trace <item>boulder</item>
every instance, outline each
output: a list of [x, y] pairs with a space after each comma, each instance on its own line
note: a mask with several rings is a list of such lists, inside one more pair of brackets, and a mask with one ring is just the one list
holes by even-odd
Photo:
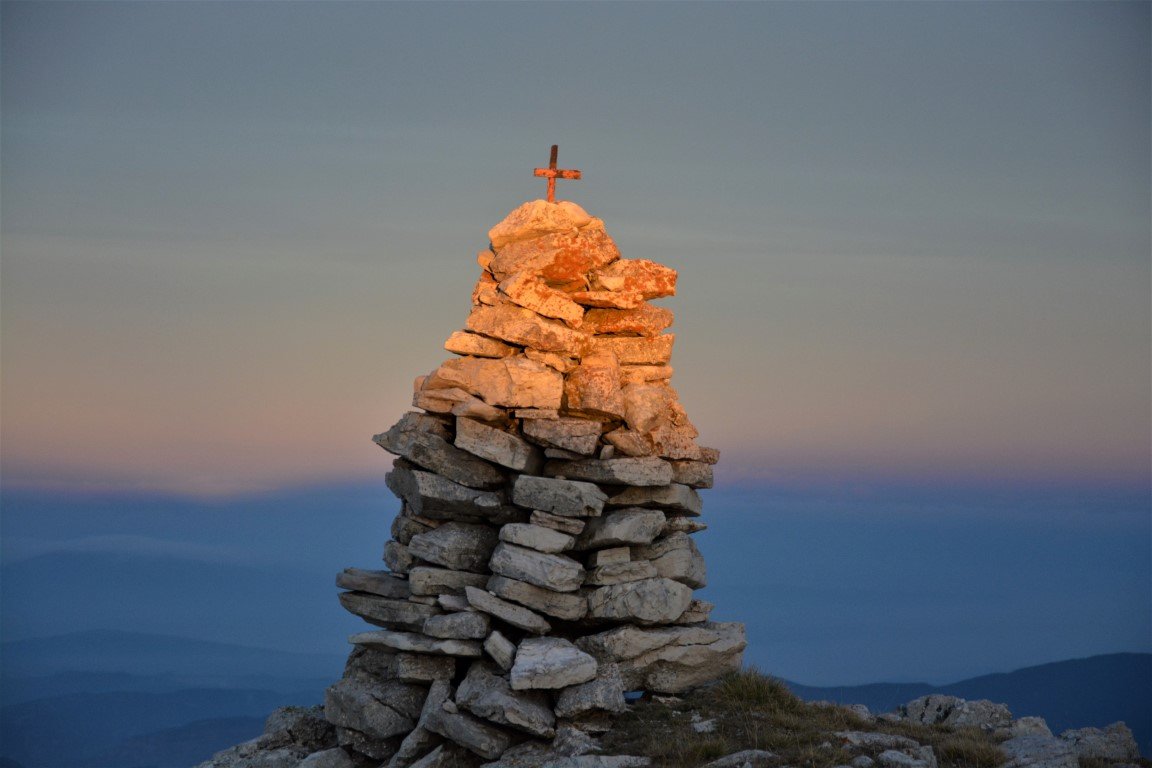
[[1105, 760], [1120, 762], [1136, 762], [1140, 757], [1139, 749], [1132, 732], [1124, 722], [1116, 722], [1102, 729], [1090, 727], [1063, 731], [1059, 738], [1069, 744], [1078, 758]]
[[938, 694], [931, 694], [916, 699], [902, 706], [900, 712], [905, 719], [928, 725], [939, 724], [951, 727], [976, 727], [986, 731], [1010, 728], [1012, 716], [1006, 705], [994, 703], [988, 700], [980, 700], [970, 701], [953, 696]]
[[587, 682], [596, 677], [598, 665], [595, 659], [570, 642], [558, 637], [526, 638], [519, 644], [511, 674], [511, 686], [513, 690], [544, 689], [559, 689]]

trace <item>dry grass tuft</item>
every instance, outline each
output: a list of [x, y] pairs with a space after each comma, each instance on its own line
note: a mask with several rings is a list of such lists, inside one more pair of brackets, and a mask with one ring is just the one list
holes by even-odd
[[[651, 756], [657, 768], [697, 768], [714, 759], [745, 749], [767, 750], [779, 756], [776, 765], [798, 768], [827, 768], [848, 764], [855, 755], [866, 754], [874, 758], [881, 750], [846, 749], [833, 733], [846, 730], [873, 731], [906, 736], [934, 749], [941, 768], [994, 768], [1005, 761], [994, 738], [975, 729], [953, 729], [904, 723], [869, 723], [843, 707], [808, 704], [791, 693], [783, 683], [752, 668], [728, 675], [710, 687], [690, 693], [682, 701], [664, 705], [649, 699], [639, 702], [617, 720], [616, 726], [604, 739], [605, 753]], [[694, 722], [715, 720], [715, 731], [700, 734], [692, 727]]]

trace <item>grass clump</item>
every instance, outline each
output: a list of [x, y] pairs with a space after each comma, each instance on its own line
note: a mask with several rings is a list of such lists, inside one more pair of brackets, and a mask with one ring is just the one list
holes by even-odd
[[[838, 731], [867, 731], [903, 736], [933, 748], [941, 768], [995, 768], [1005, 760], [994, 738], [975, 729], [956, 729], [907, 723], [869, 722], [842, 706], [807, 703], [797, 697], [780, 681], [751, 668], [731, 673], [712, 685], [677, 698], [646, 697], [620, 716], [604, 739], [605, 754], [648, 755], [659, 768], [698, 768], [714, 759], [743, 750], [754, 749], [770, 751], [776, 756], [772, 764], [797, 768], [828, 768], [848, 764], [856, 755], [865, 754], [874, 758], [884, 749], [852, 747], [834, 735]], [[712, 720], [712, 729], [697, 728]]]

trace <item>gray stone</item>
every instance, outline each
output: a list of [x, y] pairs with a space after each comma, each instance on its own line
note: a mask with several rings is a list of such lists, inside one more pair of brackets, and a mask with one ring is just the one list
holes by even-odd
[[658, 576], [656, 568], [646, 560], [639, 560], [634, 562], [616, 563], [595, 567], [588, 572], [584, 583], [589, 586], [610, 586], [654, 578]]
[[703, 508], [703, 503], [699, 495], [693, 488], [680, 484], [671, 484], [666, 486], [644, 487], [630, 487], [610, 497], [607, 506], [630, 506], [660, 509], [672, 513], [695, 516], [699, 516]]
[[510, 603], [489, 593], [485, 590], [472, 587], [466, 587], [465, 592], [470, 605], [477, 609], [520, 629], [538, 634], [545, 634], [550, 631], [551, 625], [544, 619], [537, 614], [521, 606]]
[[879, 749], [894, 749], [898, 750], [919, 748], [921, 744], [910, 738], [893, 734], [863, 731], [841, 731], [834, 733], [845, 745], [858, 748]]
[[498, 540], [497, 531], [490, 525], [448, 522], [426, 533], [414, 536], [408, 546], [410, 554], [420, 559], [458, 571], [484, 572]]
[[[684, 613], [674, 623], [678, 625], [699, 623], [706, 622], [715, 606], [710, 602], [698, 599], [693, 599]], [[869, 719], [871, 714], [864, 705], [853, 704], [845, 707], [855, 711], [859, 716]], [[862, 710], [853, 708], [863, 708]]]
[[474, 768], [480, 765], [483, 759], [475, 754], [462, 747], [451, 742], [447, 742], [440, 745], [411, 765], [410, 768]]
[[1140, 753], [1132, 732], [1124, 722], [1116, 722], [1103, 729], [1091, 727], [1064, 731], [1060, 734], [1060, 738], [1071, 745], [1078, 758], [1134, 762], [1140, 758]]
[[501, 527], [499, 534], [500, 540], [546, 553], [558, 553], [573, 547], [575, 543], [575, 538], [569, 535], [548, 527], [531, 524], [517, 523], [510, 523]]
[[472, 586], [483, 587], [487, 580], [486, 574], [476, 573], [424, 566], [416, 566], [409, 571], [409, 582], [413, 595], [430, 595], [434, 596], [457, 595], [463, 596], [465, 586]]
[[388, 571], [380, 570], [367, 570], [355, 568], [348, 568], [336, 576], [336, 584], [339, 588], [369, 593], [393, 599], [406, 599], [410, 596], [411, 591], [407, 580], [400, 578]]
[[438, 680], [449, 680], [453, 678], [455, 673], [455, 658], [450, 656], [423, 654], [399, 653], [396, 659], [396, 677], [403, 682], [420, 683], [426, 683]]
[[600, 434], [603, 426], [601, 422], [587, 419], [567, 418], [558, 418], [553, 420], [537, 419], [527, 419], [523, 421], [522, 429], [526, 438], [545, 447], [556, 448], [580, 455], [589, 456], [594, 454], [598, 446]]
[[618, 662], [626, 690], [647, 690], [656, 693], [679, 693], [720, 678], [728, 672], [739, 670], [746, 642], [743, 625], [738, 623], [709, 623], [702, 626], [645, 628], [626, 626], [582, 638], [577, 641], [579, 647], [592, 655], [602, 664]]
[[407, 546], [400, 544], [399, 542], [390, 540], [385, 543], [382, 558], [385, 563], [392, 572], [400, 574], [406, 574], [412, 568], [415, 563], [415, 559], [409, 552]]
[[624, 695], [624, 689], [618, 666], [614, 663], [598, 667], [597, 677], [587, 682], [563, 689], [558, 697], [555, 711], [557, 716], [563, 718], [575, 717], [593, 711], [605, 711], [619, 713], [627, 710], [627, 704]]
[[489, 620], [487, 615], [477, 612], [465, 611], [430, 617], [424, 622], [423, 629], [424, 634], [437, 638], [448, 639], [484, 639], [489, 633]]
[[582, 532], [586, 524], [584, 519], [564, 517], [545, 512], [535, 510], [531, 512], [530, 520], [532, 524], [553, 529], [569, 535], [575, 536]]
[[931, 694], [911, 701], [899, 709], [906, 719], [927, 725], [940, 724], [952, 727], [977, 727], [988, 731], [1010, 727], [1012, 719], [1009, 709], [1004, 705], [985, 700], [968, 701], [957, 697], [938, 694]]
[[510, 735], [499, 729], [469, 715], [442, 710], [430, 712], [424, 727], [487, 759], [496, 759], [513, 743]]
[[870, 757], [866, 755], [859, 755], [851, 760], [850, 764], [851, 768], [871, 768], [875, 765], [875, 761]]
[[450, 682], [443, 678], [432, 682], [422, 708], [415, 728], [407, 734], [389, 763], [387, 768], [406, 768], [421, 755], [440, 743], [442, 737], [426, 729], [426, 723], [431, 714], [440, 710], [445, 702], [449, 700], [452, 692]]
[[708, 529], [707, 524], [703, 523], [698, 520], [684, 516], [672, 516], [667, 518], [667, 520], [664, 531], [668, 534], [678, 532], [687, 533], [691, 534]]
[[696, 488], [708, 489], [713, 487], [713, 470], [711, 465], [702, 461], [671, 461], [674, 482]]
[[651, 543], [662, 530], [665, 523], [664, 513], [658, 509], [626, 508], [607, 513], [603, 516], [589, 520], [584, 531], [577, 540], [577, 548], [586, 550], [624, 545], [645, 545]]
[[334, 725], [355, 730], [375, 739], [385, 739], [407, 733], [414, 727], [426, 694], [424, 687], [392, 681], [372, 686], [354, 680], [344, 679], [326, 689], [324, 710], [326, 718]]
[[1027, 716], [1014, 720], [1009, 730], [1010, 736], [1042, 736], [1051, 737], [1053, 735], [1046, 722], [1043, 717]]
[[515, 690], [540, 689], [559, 689], [589, 681], [596, 676], [598, 667], [596, 660], [568, 641], [557, 637], [526, 638], [519, 644], [511, 674], [511, 687]]
[[471, 419], [457, 418], [455, 446], [479, 457], [517, 471], [535, 474], [543, 464], [543, 457], [540, 449], [512, 434]]
[[426, 532], [434, 527], [426, 522], [411, 517], [406, 509], [402, 509], [401, 513], [394, 518], [390, 529], [392, 538], [402, 544], [406, 545], [414, 535]]
[[467, 657], [479, 657], [482, 652], [480, 643], [469, 640], [438, 639], [415, 633], [382, 630], [355, 634], [349, 638], [349, 642], [355, 645], [381, 646], [401, 651], [438, 654]]
[[767, 768], [775, 764], [776, 755], [770, 751], [755, 749], [747, 749], [722, 757], [705, 764], [702, 768]]
[[549, 461], [545, 466], [544, 471], [546, 475], [574, 480], [617, 485], [644, 486], [663, 486], [672, 483], [672, 470], [669, 462], [657, 457], [633, 458], [626, 457], [607, 460], [587, 459], [576, 461]]
[[676, 532], [654, 542], [649, 546], [637, 547], [633, 553], [636, 557], [651, 561], [660, 577], [673, 579], [695, 589], [703, 588], [707, 583], [705, 560], [689, 535], [681, 532]]
[[506, 413], [502, 409], [488, 404], [465, 389], [459, 388], [437, 388], [423, 389], [423, 383], [428, 377], [422, 377], [417, 380], [419, 387], [413, 396], [412, 405], [433, 413], [472, 417], [495, 423], [506, 421]]
[[692, 598], [692, 590], [679, 582], [663, 578], [652, 578], [597, 588], [589, 594], [589, 615], [593, 618], [634, 622], [641, 624], [659, 624], [672, 622], [681, 616], [688, 607]]
[[1000, 750], [1009, 758], [1003, 768], [1079, 768], [1079, 762], [1071, 744], [1055, 737], [1040, 735], [1021, 735], [1009, 739], [999, 744]]
[[410, 412], [388, 431], [373, 438], [376, 443], [389, 452], [401, 456], [416, 465], [460, 484], [474, 488], [489, 489], [501, 486], [505, 480], [504, 473], [474, 455], [451, 444], [444, 436], [423, 431], [413, 418], [422, 416], [425, 420], [434, 418]]
[[896, 750], [885, 750], [878, 755], [877, 762], [884, 768], [937, 768], [937, 763], [930, 747], [921, 747], [912, 754]]
[[537, 737], [551, 739], [555, 734], [555, 717], [546, 694], [531, 692], [513, 692], [507, 679], [499, 673], [495, 667], [483, 662], [474, 662], [457, 690], [455, 698], [456, 703], [480, 717], [498, 724], [512, 727]]
[[452, 612], [469, 611], [473, 610], [463, 595], [462, 587], [460, 594], [440, 594], [437, 598], [437, 602], [440, 607], [446, 611]]
[[386, 483], [390, 490], [405, 502], [412, 514], [436, 520], [471, 519], [477, 518], [498, 520], [511, 514], [505, 507], [505, 497], [502, 491], [484, 491], [459, 484], [433, 473], [411, 468], [398, 460], [393, 470], [386, 475]]
[[571, 558], [561, 555], [543, 553], [501, 541], [496, 547], [489, 562], [489, 568], [494, 573], [559, 592], [567, 592], [577, 590], [583, 583], [585, 572], [582, 565]]
[[309, 754], [295, 768], [357, 768], [356, 763], [344, 749], [338, 747]]
[[625, 546], [603, 549], [591, 552], [586, 559], [586, 564], [589, 568], [631, 562], [631, 551], [629, 547]]
[[338, 595], [341, 605], [350, 612], [362, 618], [369, 623], [379, 626], [396, 629], [419, 630], [428, 617], [439, 614], [439, 609], [403, 600], [397, 600], [359, 592], [345, 592]]
[[494, 630], [485, 641], [483, 646], [485, 651], [503, 670], [507, 671], [512, 668], [516, 650], [516, 646], [502, 634], [498, 631]]
[[498, 575], [494, 575], [488, 580], [487, 589], [501, 598], [512, 601], [538, 612], [561, 619], [572, 621], [581, 619], [586, 615], [588, 608], [586, 597], [578, 593], [559, 593], [524, 582]]
[[522, 507], [567, 517], [590, 517], [600, 515], [608, 496], [592, 483], [569, 480], [521, 475], [516, 480], [513, 487], [512, 496], [513, 503]]

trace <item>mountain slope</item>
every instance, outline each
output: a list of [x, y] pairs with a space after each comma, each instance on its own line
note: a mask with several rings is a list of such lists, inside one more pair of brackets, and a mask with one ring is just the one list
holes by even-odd
[[942, 693], [968, 699], [987, 699], [1006, 704], [1015, 716], [1033, 715], [1044, 717], [1055, 734], [1070, 728], [1093, 726], [1101, 727], [1122, 719], [1132, 729], [1143, 754], [1152, 753], [1152, 654], [1120, 653], [1045, 664], [1009, 672], [982, 676], [940, 686], [925, 684], [877, 684], [843, 687], [814, 687], [788, 682], [788, 686], [803, 699], [865, 704], [874, 712], [889, 711], [911, 699], [931, 693]]

